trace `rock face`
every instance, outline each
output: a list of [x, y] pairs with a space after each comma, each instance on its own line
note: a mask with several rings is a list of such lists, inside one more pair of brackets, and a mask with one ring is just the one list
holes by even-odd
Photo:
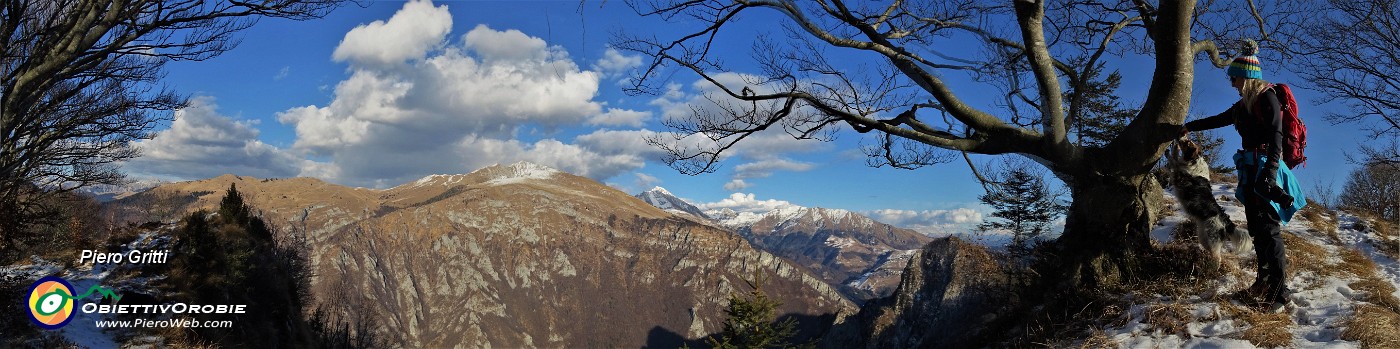
[[949, 237], [934, 240], [917, 253], [903, 274], [899, 287], [891, 297], [875, 300], [866, 304], [858, 315], [847, 321], [830, 336], [824, 344], [831, 348], [959, 348], [972, 346], [989, 335], [985, 330], [999, 315], [1007, 312], [1003, 305], [1007, 303], [1006, 280], [1005, 270], [984, 247]]
[[467, 175], [432, 176], [387, 190], [351, 189], [310, 179], [262, 180], [229, 176], [156, 188], [193, 197], [191, 207], [213, 207], [230, 183], [236, 183], [247, 201], [282, 228], [305, 234], [312, 247], [312, 257], [317, 276], [312, 285], [318, 300], [350, 319], [374, 319], [382, 335], [401, 347], [602, 347], [679, 346], [684, 341], [720, 331], [729, 296], [749, 291], [743, 280], [759, 273], [768, 277], [763, 290], [784, 303], [781, 312], [802, 320], [806, 335], [815, 335], [840, 314], [854, 312], [854, 305], [825, 283], [777, 256], [757, 250], [733, 233], [668, 213], [600, 183], [532, 163], [490, 167]]
[[722, 222], [735, 230], [759, 248], [790, 260], [810, 270], [820, 278], [837, 287], [850, 298], [859, 302], [888, 295], [893, 292], [899, 275], [911, 253], [932, 239], [913, 230], [894, 227], [846, 210], [818, 208], [791, 207], [776, 210], [749, 222], [741, 215]]

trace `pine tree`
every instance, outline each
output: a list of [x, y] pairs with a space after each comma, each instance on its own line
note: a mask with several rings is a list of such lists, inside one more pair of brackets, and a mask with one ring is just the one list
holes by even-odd
[[726, 313], [727, 317], [723, 324], [723, 332], [717, 337], [708, 338], [705, 343], [715, 348], [733, 349], [740, 348], [795, 348], [788, 341], [797, 334], [797, 322], [790, 318], [778, 322], [778, 309], [783, 303], [768, 297], [761, 289], [762, 280], [756, 275], [754, 280], [744, 280], [752, 289], [747, 298], [732, 294]]
[[1101, 80], [1097, 79], [1105, 67], [1101, 64], [1086, 71], [1084, 87], [1070, 86], [1065, 93], [1065, 100], [1075, 104], [1071, 111], [1072, 115], [1069, 120], [1071, 131], [1075, 132], [1080, 145], [1090, 147], [1104, 147], [1121, 133], [1136, 115], [1138, 111], [1124, 107], [1115, 93], [1121, 83], [1121, 75], [1117, 71], [1110, 73]]
[[1046, 186], [1042, 177], [1021, 166], [1007, 169], [1000, 182], [992, 186], [989, 192], [979, 197], [981, 202], [994, 208], [993, 219], [985, 221], [978, 226], [979, 230], [988, 231], [998, 230], [1013, 233], [1012, 244], [1007, 248], [1015, 255], [1024, 255], [1030, 241], [1046, 233], [1049, 229], [1051, 222], [1064, 213], [1066, 206], [1052, 194]]

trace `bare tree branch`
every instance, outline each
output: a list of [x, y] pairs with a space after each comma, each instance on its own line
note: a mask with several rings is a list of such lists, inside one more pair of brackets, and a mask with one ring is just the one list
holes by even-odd
[[[163, 64], [173, 60], [206, 60], [236, 47], [235, 33], [266, 17], [301, 19], [318, 18], [341, 4], [341, 0], [175, 1], [141, 0], [119, 1], [77, 0], [26, 1], [0, 1], [0, 116], [0, 223], [0, 237], [7, 239], [43, 210], [36, 206], [47, 194], [98, 184], [114, 184], [123, 179], [115, 164], [139, 155], [130, 142], [144, 138], [161, 120], [168, 120], [172, 112], [185, 104], [185, 98], [158, 83], [163, 77]], [[12, 247], [5, 241], [0, 241], [0, 249]]]

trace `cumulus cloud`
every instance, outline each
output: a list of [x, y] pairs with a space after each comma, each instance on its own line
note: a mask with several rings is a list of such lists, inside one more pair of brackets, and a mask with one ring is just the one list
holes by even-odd
[[593, 69], [606, 76], [618, 76], [642, 65], [642, 60], [641, 56], [635, 55], [627, 55], [609, 46], [604, 53], [604, 57], [598, 59], [593, 65]]
[[434, 6], [429, 0], [414, 0], [408, 2], [387, 21], [376, 21], [356, 27], [346, 34], [344, 38], [334, 51], [331, 57], [338, 62], [348, 61], [353, 64], [386, 66], [398, 64], [411, 59], [421, 59], [433, 48], [442, 43], [452, 26], [452, 19], [446, 5]]
[[742, 179], [734, 179], [725, 184], [723, 188], [726, 190], [735, 192], [742, 191], [748, 188], [751, 185]]
[[771, 199], [765, 200], [757, 200], [754, 193], [733, 193], [728, 197], [718, 202], [697, 204], [697, 206], [703, 210], [715, 210], [728, 209], [738, 212], [765, 213], [784, 208], [800, 207], [787, 201]]
[[307, 161], [258, 140], [259, 132], [254, 121], [236, 121], [229, 117], [219, 114], [217, 105], [213, 97], [194, 97], [188, 106], [175, 112], [170, 128], [157, 133], [153, 139], [136, 142], [132, 145], [142, 151], [142, 157], [134, 159], [124, 166], [127, 170], [136, 174], [185, 178], [207, 178], [229, 173], [267, 178], [297, 176]]
[[495, 31], [483, 24], [480, 24], [463, 36], [464, 46], [474, 51], [485, 60], [512, 60], [527, 61], [546, 60], [551, 53], [546, 42], [540, 38], [532, 37], [518, 30]]
[[385, 187], [433, 173], [461, 173], [492, 164], [526, 160], [601, 180], [639, 168], [659, 156], [639, 138], [650, 131], [601, 131], [577, 137], [572, 141], [549, 138], [526, 142], [516, 138], [524, 127], [547, 134], [568, 126], [591, 125], [639, 127], [650, 118], [650, 113], [616, 108], [606, 110], [596, 101], [601, 73], [581, 69], [563, 49], [517, 30], [498, 30], [479, 24], [451, 44], [442, 40], [451, 24], [436, 17], [447, 10], [425, 1], [409, 2], [387, 22], [375, 22], [350, 31], [334, 58], [351, 62], [351, 76], [335, 85], [333, 101], [327, 105], [293, 108], [278, 114], [278, 121], [295, 127], [297, 137], [293, 150], [330, 159], [307, 171], [334, 176], [330, 180], [353, 185]]
[[875, 220], [899, 227], [909, 228], [931, 236], [939, 236], [955, 234], [965, 234], [971, 231], [975, 226], [983, 221], [983, 213], [973, 208], [959, 208], [950, 210], [925, 210], [921, 211], [892, 209], [886, 209], [861, 212]]

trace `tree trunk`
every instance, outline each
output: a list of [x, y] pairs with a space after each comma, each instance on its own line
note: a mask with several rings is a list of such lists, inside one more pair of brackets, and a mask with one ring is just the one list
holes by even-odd
[[1157, 218], [1157, 210], [1162, 199], [1162, 189], [1153, 176], [1145, 173], [1134, 175], [1104, 175], [1078, 176], [1071, 187], [1073, 199], [1066, 221], [1065, 231], [1059, 241], [1060, 272], [1056, 280], [1062, 288], [1078, 291], [1086, 291], [1113, 287], [1143, 276], [1141, 272], [1144, 258], [1150, 250], [1149, 234]]

